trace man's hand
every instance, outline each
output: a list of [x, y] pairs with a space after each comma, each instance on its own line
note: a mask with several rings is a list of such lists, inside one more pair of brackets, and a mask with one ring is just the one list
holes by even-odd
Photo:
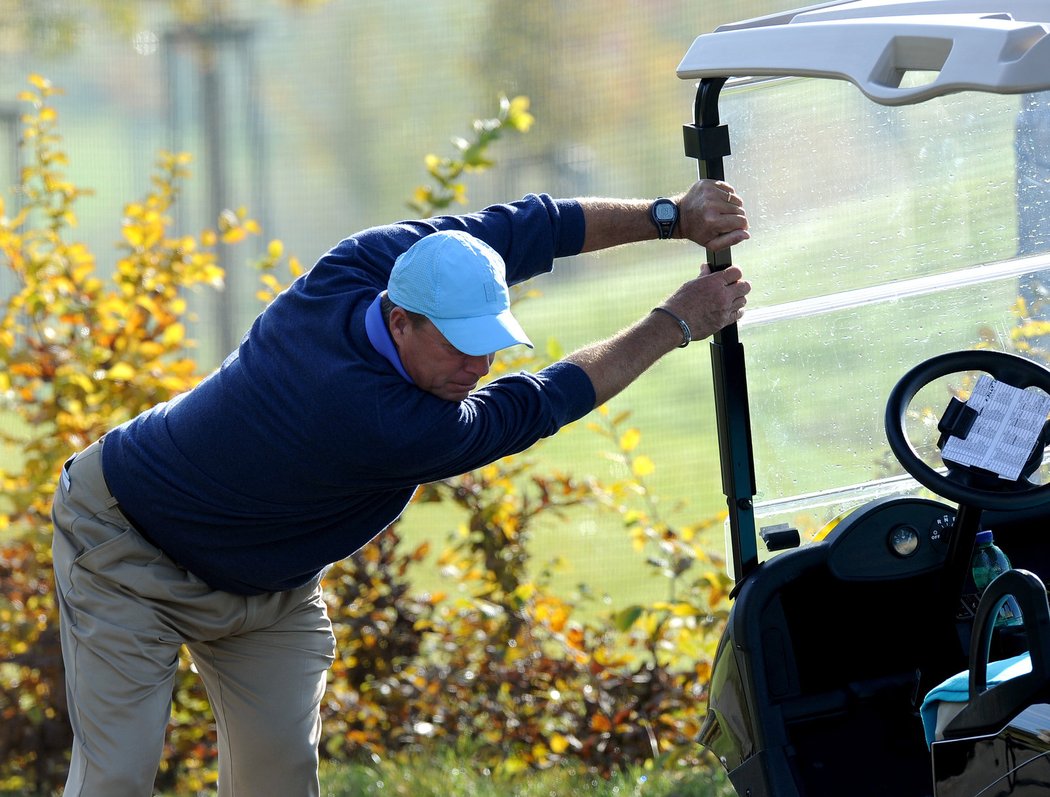
[[708, 337], [726, 326], [737, 321], [742, 317], [747, 295], [751, 289], [751, 284], [743, 278], [742, 270], [732, 265], [721, 271], [711, 272], [706, 262], [701, 269], [700, 276], [685, 283], [661, 304], [688, 324], [693, 341]]
[[700, 245], [716, 251], [741, 243], [749, 238], [748, 223], [742, 200], [731, 186], [723, 181], [699, 180], [685, 193], [675, 198], [679, 206], [680, 217], [675, 236], [691, 240]]

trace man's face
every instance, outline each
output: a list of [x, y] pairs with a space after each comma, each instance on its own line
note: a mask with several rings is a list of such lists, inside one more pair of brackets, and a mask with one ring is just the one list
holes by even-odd
[[390, 330], [404, 368], [417, 387], [443, 399], [457, 402], [463, 400], [489, 371], [495, 354], [477, 355], [467, 355], [453, 346], [429, 320], [413, 321], [402, 308], [394, 307], [390, 316]]

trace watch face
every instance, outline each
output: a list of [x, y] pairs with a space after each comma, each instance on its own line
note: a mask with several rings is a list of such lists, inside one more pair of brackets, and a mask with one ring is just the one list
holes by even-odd
[[665, 222], [671, 222], [676, 216], [676, 209], [672, 202], [662, 202], [655, 205], [654, 210], [655, 217], [658, 221]]

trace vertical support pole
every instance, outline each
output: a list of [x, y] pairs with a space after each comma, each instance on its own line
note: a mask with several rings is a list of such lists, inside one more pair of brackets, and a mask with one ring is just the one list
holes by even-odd
[[[710, 346], [723, 491], [726, 497], [734, 574], [739, 585], [759, 565], [753, 501], [756, 489], [744, 351], [738, 336], [738, 328], [735, 322], [714, 335]], [[718, 98], [726, 78], [710, 78], [700, 81], [694, 111], [694, 124], [684, 126], [685, 154], [698, 160], [698, 174], [701, 179], [724, 180], [724, 158], [730, 154], [728, 127], [719, 123]], [[715, 252], [707, 249], [707, 261], [712, 271], [723, 270], [732, 264], [730, 249]]]
[[[205, 225], [213, 228], [224, 209], [233, 206], [232, 194], [244, 181], [254, 217], [266, 226], [267, 219], [259, 214], [260, 207], [266, 213], [265, 160], [257, 97], [257, 75], [252, 54], [255, 29], [252, 23], [227, 19], [221, 10], [217, 10], [201, 23], [178, 26], [165, 32], [165, 61], [169, 94], [168, 117], [172, 152], [181, 151], [184, 130], [196, 130], [203, 150], [204, 197], [199, 204], [206, 209]], [[242, 275], [232, 266], [231, 255], [225, 246], [216, 249], [217, 264], [225, 271], [225, 288], [214, 297], [214, 306], [209, 306], [207, 323], [215, 327], [213, 356], [224, 357], [239, 344], [244, 325], [244, 301], [247, 297]], [[185, 54], [193, 65], [188, 91], [183, 91], [181, 74], [187, 70], [180, 64], [180, 52]], [[236, 95], [243, 95], [245, 100], [241, 107], [231, 100]], [[191, 107], [189, 94], [199, 105]], [[246, 175], [237, 173], [242, 168], [248, 171]]]
[[[22, 113], [16, 105], [4, 103], [0, 107], [0, 152], [6, 142], [7, 155], [4, 168], [0, 168], [0, 179], [3, 185], [18, 186], [23, 165], [22, 148], [19, 144], [21, 119]], [[9, 268], [0, 270], [0, 298], [5, 300], [18, 290], [17, 280]], [[6, 209], [8, 217], [13, 218], [17, 216], [23, 205], [23, 193], [19, 190], [11, 197]]]

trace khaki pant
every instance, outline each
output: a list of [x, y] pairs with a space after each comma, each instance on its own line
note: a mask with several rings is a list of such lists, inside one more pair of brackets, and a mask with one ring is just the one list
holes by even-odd
[[318, 581], [299, 589], [249, 597], [213, 590], [150, 544], [129, 523], [106, 488], [101, 469], [101, 443], [95, 443], [66, 464], [54, 503], [54, 566], [61, 621], [61, 638], [74, 743], [66, 797], [139, 797], [152, 794], [170, 712], [179, 648], [186, 643], [204, 683], [216, 721], [219, 746], [219, 794], [292, 797], [318, 794], [317, 766], [320, 731], [319, 705], [334, 652], [334, 639]]

